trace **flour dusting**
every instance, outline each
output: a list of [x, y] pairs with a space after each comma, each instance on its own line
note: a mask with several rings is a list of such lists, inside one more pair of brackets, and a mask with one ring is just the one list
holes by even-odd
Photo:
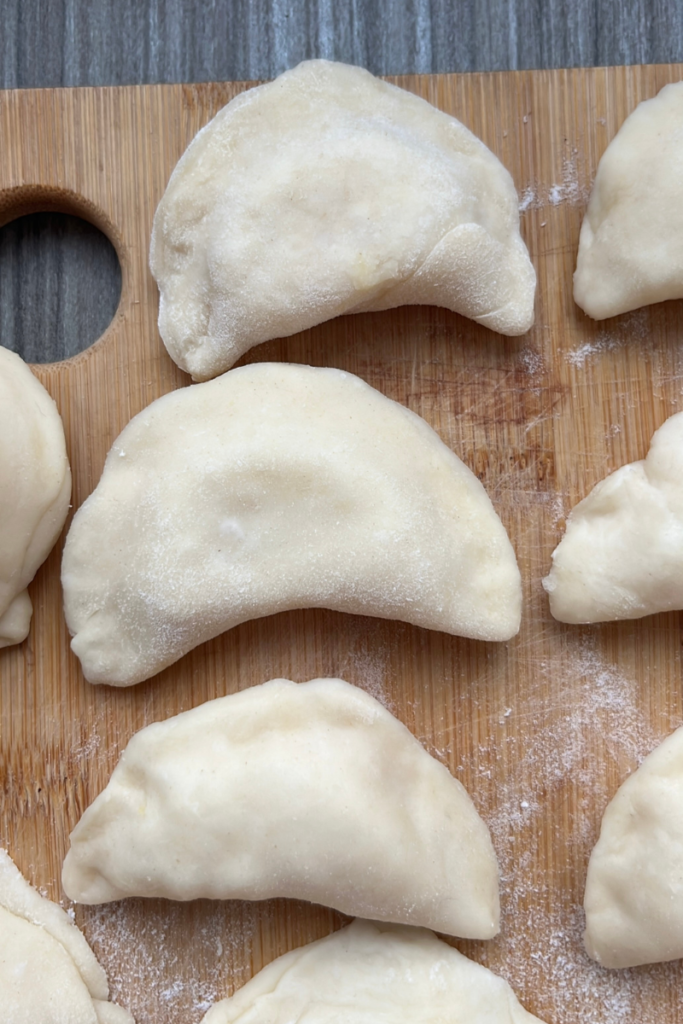
[[[354, 620], [348, 632], [346, 652], [343, 662], [334, 668], [331, 673], [362, 688], [389, 710], [394, 716], [398, 714], [396, 703], [392, 696], [389, 677], [392, 651], [392, 644], [379, 634], [374, 621], [360, 616]], [[406, 627], [401, 624], [396, 624], [396, 634], [405, 631]]]
[[577, 165], [577, 152], [575, 148], [570, 155], [564, 158], [562, 168], [562, 177], [560, 181], [552, 183], [548, 186], [529, 184], [523, 190], [519, 204], [519, 211], [521, 215], [531, 209], [540, 209], [549, 205], [556, 206], [564, 203], [573, 206], [585, 205], [589, 197], [589, 187], [582, 184]]
[[617, 327], [610, 332], [604, 329], [600, 330], [595, 339], [589, 342], [584, 342], [572, 349], [564, 350], [564, 355], [567, 362], [577, 367], [583, 367], [588, 361], [605, 353], [617, 351], [634, 342], [642, 343], [650, 338], [648, 309], [639, 309], [622, 317]]
[[[625, 1020], [646, 1024], [662, 1024], [659, 1009], [651, 1014], [647, 1007], [660, 1005], [654, 997], [680, 968], [678, 964], [626, 971], [606, 971], [585, 954], [582, 941], [584, 919], [581, 901], [585, 874], [575, 880], [574, 891], [579, 898], [573, 898], [562, 870], [562, 850], [584, 849], [587, 856], [597, 838], [602, 814], [613, 794], [606, 775], [609, 765], [622, 781], [663, 738], [652, 730], [641, 712], [636, 681], [601, 656], [594, 635], [569, 634], [570, 656], [563, 650], [537, 665], [539, 683], [543, 682], [552, 697], [529, 725], [530, 742], [498, 789], [498, 807], [488, 821], [500, 863], [505, 967], [502, 971], [517, 991], [537, 994], [549, 1024], [625, 1024]], [[551, 879], [533, 885], [535, 854], [549, 820], [557, 822], [556, 877], [564, 878], [564, 887]], [[493, 771], [495, 777], [504, 775], [495, 765], [502, 760], [502, 746], [493, 744], [480, 750], [482, 771]], [[505, 707], [502, 717], [508, 722], [516, 712]], [[581, 1007], [577, 1017], [567, 1007]]]
[[542, 353], [528, 346], [519, 351], [518, 356], [518, 361], [525, 373], [531, 376], [535, 376], [546, 371], [546, 368]]
[[[247, 952], [253, 945], [260, 925], [261, 907], [253, 914], [238, 901], [211, 904], [212, 912], [209, 924], [197, 925], [198, 909], [206, 904], [185, 904], [153, 900], [128, 900], [89, 909], [86, 925], [87, 937], [107, 973], [112, 999], [130, 1010], [138, 1023], [154, 1020], [156, 1024], [197, 1024], [213, 1003], [227, 995], [229, 982], [232, 989], [240, 987], [252, 976]], [[129, 1004], [130, 991], [142, 992], [147, 1001], [137, 1006]], [[177, 941], [178, 936], [187, 936], [187, 948]]]
[[545, 506], [548, 514], [548, 522], [555, 528], [564, 524], [568, 515], [570, 510], [569, 499], [567, 493], [552, 492], [548, 492], [542, 495], [542, 502]]
[[520, 214], [525, 213], [527, 210], [540, 207], [543, 204], [538, 201], [537, 191], [534, 186], [528, 185], [523, 192], [519, 204], [519, 210]]

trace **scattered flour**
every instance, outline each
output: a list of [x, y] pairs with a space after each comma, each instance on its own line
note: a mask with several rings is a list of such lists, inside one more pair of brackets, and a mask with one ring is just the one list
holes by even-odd
[[[601, 657], [594, 636], [579, 631], [568, 635], [569, 652], [558, 647], [552, 658], [538, 664], [538, 677], [551, 695], [529, 726], [529, 742], [516, 763], [508, 756], [508, 775], [497, 791], [498, 807], [488, 821], [500, 863], [503, 918], [499, 950], [504, 959], [495, 968], [505, 975], [528, 1007], [553, 1024], [662, 1024], [662, 989], [672, 991], [683, 979], [680, 962], [626, 971], [604, 971], [584, 953], [582, 942], [584, 870], [578, 878], [570, 869], [577, 849], [587, 858], [596, 839], [602, 814], [614, 791], [606, 772], [623, 780], [662, 739], [643, 717], [637, 683]], [[499, 777], [503, 746], [493, 743], [479, 749], [479, 773]], [[556, 833], [563, 841], [554, 845], [553, 858], [542, 883], [533, 882], [546, 862], [540, 850], [548, 822], [556, 822]], [[515, 708], [504, 708], [497, 722], [513, 720]], [[565, 864], [561, 851], [568, 850]]]
[[542, 353], [537, 350], [527, 346], [519, 351], [517, 358], [524, 372], [532, 376], [536, 376], [546, 371], [546, 365]]
[[536, 187], [529, 185], [524, 190], [519, 205], [519, 210], [520, 214], [524, 213], [529, 209], [536, 208], [540, 208], [543, 204], [539, 201]]
[[[249, 953], [256, 940], [261, 920], [269, 912], [257, 904], [251, 906], [236, 902], [212, 904], [210, 923], [198, 925], [198, 910], [203, 904], [184, 904], [158, 900], [130, 900], [88, 909], [85, 925], [87, 937], [108, 976], [112, 999], [129, 1009], [139, 1024], [197, 1024], [213, 1003], [228, 994], [228, 983], [236, 989], [250, 978]], [[130, 1004], [129, 993], [134, 990], [140, 993], [138, 1005]], [[178, 942], [178, 936], [187, 936], [187, 949]]]
[[[380, 639], [374, 620], [363, 617], [355, 617], [348, 629], [343, 661], [332, 668], [330, 675], [341, 678], [362, 688], [377, 700], [393, 714], [398, 715], [399, 711], [392, 696], [389, 677], [392, 651], [391, 644], [385, 639]], [[394, 633], [394, 644], [402, 632], [409, 628], [404, 624], [396, 623]]]
[[545, 506], [548, 511], [548, 521], [553, 527], [557, 528], [559, 524], [566, 520], [570, 510], [568, 495], [566, 493], [546, 492], [543, 496]]
[[611, 352], [618, 348], [623, 347], [624, 343], [623, 339], [619, 339], [606, 334], [591, 342], [585, 342], [573, 349], [567, 350], [565, 354], [566, 361], [571, 364], [578, 367], [583, 367], [587, 359], [605, 352]]
[[93, 732], [83, 743], [71, 750], [71, 757], [77, 761], [83, 764], [91, 763], [97, 756], [101, 746], [101, 737], [98, 732]]
[[[573, 838], [584, 843], [595, 834], [595, 821], [603, 812], [595, 808], [601, 797], [603, 811], [608, 797], [605, 781], [605, 756], [622, 771], [629, 765], [636, 765], [660, 740], [648, 727], [639, 710], [636, 683], [619, 672], [616, 667], [604, 663], [597, 652], [594, 639], [590, 635], [576, 640], [577, 648], [572, 654], [570, 665], [574, 680], [564, 680], [564, 686], [558, 685], [560, 677], [567, 674], [567, 663], [553, 659], [538, 664], [538, 679], [551, 684], [558, 701], [563, 701], [561, 690], [566, 690], [563, 709], [553, 700], [540, 710], [531, 732], [532, 739], [515, 768], [513, 780], [502, 787], [503, 798], [496, 818], [489, 825], [506, 842], [514, 842], [514, 829], [534, 814], [543, 813], [546, 794], [569, 783], [580, 791], [573, 823]], [[521, 808], [517, 777], [535, 779], [537, 796], [526, 793]], [[500, 752], [480, 747], [481, 753], [490, 752], [495, 760], [500, 760]], [[505, 708], [504, 718], [510, 718], [515, 710]]]
[[621, 349], [634, 342], [642, 343], [648, 340], [650, 336], [650, 327], [649, 312], [646, 307], [632, 312], [622, 317], [617, 327], [610, 332], [601, 329], [594, 340], [583, 343], [575, 348], [563, 351], [567, 362], [577, 367], [583, 367], [587, 361], [594, 357]]
[[588, 201], [590, 191], [587, 185], [582, 184], [577, 165], [577, 150], [573, 150], [571, 154], [563, 160], [562, 173], [562, 179], [548, 186], [529, 184], [524, 188], [519, 204], [520, 215], [531, 209], [540, 209], [549, 205], [556, 206], [565, 203], [572, 206], [583, 205]]

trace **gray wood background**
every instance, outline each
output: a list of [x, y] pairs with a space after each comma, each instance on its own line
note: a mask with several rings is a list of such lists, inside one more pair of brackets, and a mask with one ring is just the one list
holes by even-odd
[[[683, 61], [683, 4], [678, 0], [299, 0], [23, 0], [0, 0], [0, 88], [24, 88], [269, 78], [309, 57], [324, 57], [363, 65], [378, 74], [417, 73], [666, 62]], [[39, 214], [13, 222], [0, 230], [0, 344], [19, 352], [30, 361], [52, 361], [80, 351], [97, 339], [112, 318], [120, 292], [120, 273], [113, 248], [95, 228], [76, 219], [56, 214]]]

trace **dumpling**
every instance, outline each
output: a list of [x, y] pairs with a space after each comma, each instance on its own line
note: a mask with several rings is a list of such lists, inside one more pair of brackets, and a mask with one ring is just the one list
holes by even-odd
[[658, 612], [683, 608], [683, 412], [669, 418], [654, 435], [646, 459], [623, 466], [603, 480], [573, 510], [567, 522], [566, 533], [553, 553], [551, 571], [543, 583], [550, 596], [550, 609], [555, 618], [567, 623], [585, 623], [637, 618]]
[[20, 357], [6, 348], [0, 347], [0, 648], [21, 642], [28, 635], [32, 613], [32, 604], [26, 588], [55, 544], [67, 515], [71, 490], [71, 478], [62, 423], [54, 401]]
[[131, 739], [108, 783], [75, 827], [63, 870], [63, 887], [71, 899], [92, 905], [131, 896], [260, 900], [285, 896], [325, 904], [349, 915], [430, 927], [448, 934], [490, 939], [499, 929], [498, 868], [489, 833], [463, 786], [386, 709], [367, 693], [339, 679], [320, 679], [301, 684], [279, 679], [213, 701], [143, 729]]
[[683, 181], [680, 170], [683, 159], [683, 83], [666, 85], [655, 98], [640, 103], [623, 124], [601, 158], [581, 231], [574, 283], [574, 296], [578, 305], [593, 318], [600, 320], [646, 305], [683, 296]]
[[504, 334], [526, 333], [533, 321], [535, 274], [519, 232], [518, 196], [509, 173], [485, 145], [460, 123], [411, 93], [379, 80], [361, 68], [316, 59], [299, 65], [270, 83], [237, 96], [197, 135], [176, 167], [155, 215], [149, 264], [160, 289], [159, 331], [173, 360], [197, 380], [206, 380], [230, 368], [245, 351], [262, 341], [291, 335], [340, 314], [417, 304], [443, 305]]
[[106, 977], [82, 934], [59, 906], [44, 898], [28, 884], [5, 851], [0, 848], [0, 1014], [3, 1024], [135, 1024], [127, 1011], [108, 1001], [108, 986]]
[[679, 728], [648, 756], [637, 770], [621, 786], [605, 811], [600, 836], [589, 861], [584, 903], [586, 914], [585, 944], [589, 955], [606, 967], [621, 968], [683, 957], [683, 728]]
[[520, 629], [521, 583], [513, 549], [482, 485], [422, 419], [346, 372], [295, 365], [256, 364], [231, 371], [217, 380], [166, 394], [133, 419], [112, 447], [98, 487], [75, 516], [65, 546], [62, 575], [67, 623], [73, 636], [72, 646], [90, 682], [130, 685], [153, 675], [199, 644], [244, 621], [293, 608], [319, 607], [403, 620], [429, 628], [486, 640], [507, 640]]
[[539, 1020], [521, 1006], [507, 982], [484, 967], [472, 961], [428, 931], [357, 920], [338, 932], [281, 956], [258, 973], [233, 996], [214, 1005], [203, 1019], [202, 1024], [287, 1024], [296, 1020], [311, 1024], [375, 1024], [380, 1021], [403, 1024], [537, 1024]]

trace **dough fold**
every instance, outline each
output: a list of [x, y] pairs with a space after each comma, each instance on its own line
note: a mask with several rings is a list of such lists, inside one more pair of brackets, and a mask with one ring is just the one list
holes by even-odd
[[507, 640], [520, 629], [521, 579], [510, 541], [481, 483], [421, 418], [343, 371], [282, 364], [256, 364], [231, 371], [214, 381], [176, 391], [156, 401], [132, 420], [112, 447], [98, 487], [75, 515], [65, 546], [62, 573], [67, 624], [73, 636], [72, 646], [90, 682], [129, 685], [150, 677], [199, 644], [246, 620], [294, 608], [320, 607], [407, 621], [425, 627], [486, 640]]
[[54, 401], [20, 356], [0, 346], [0, 648], [21, 642], [28, 636], [32, 614], [32, 605], [26, 588], [55, 544], [67, 516], [71, 491], [71, 478], [62, 423]]
[[484, 144], [460, 123], [413, 94], [379, 80], [361, 68], [321, 60], [307, 61], [273, 81], [237, 96], [196, 136], [174, 171], [155, 215], [149, 262], [160, 289], [159, 331], [172, 358], [198, 381], [228, 370], [247, 349], [268, 339], [287, 336], [344, 313], [392, 308], [404, 304], [440, 304], [500, 332], [512, 335], [526, 333], [533, 321], [535, 274], [519, 232], [518, 198], [510, 174]]
[[584, 903], [586, 914], [585, 944], [588, 953], [605, 967], [622, 968], [675, 959], [683, 957], [683, 727], [679, 729], [656, 748], [621, 786], [605, 811], [600, 836], [589, 861]]
[[358, 920], [336, 933], [281, 956], [258, 973], [233, 996], [214, 1005], [203, 1019], [202, 1024], [285, 1024], [298, 1020], [311, 1024], [376, 1024], [380, 1021], [403, 1024], [538, 1024], [539, 1020], [521, 1006], [507, 982], [484, 967], [468, 959], [428, 931]]
[[555, 618], [567, 623], [587, 623], [638, 618], [655, 613], [683, 608], [683, 412], [668, 419], [654, 434], [646, 459], [622, 467], [599, 483], [572, 511], [568, 519], [565, 535], [553, 553], [551, 570], [543, 583], [550, 596], [550, 609]]
[[81, 932], [59, 906], [44, 898], [26, 882], [6, 852], [0, 848], [0, 1013], [3, 1024], [135, 1024], [127, 1010], [108, 1002], [108, 984], [104, 973]]
[[499, 929], [498, 868], [489, 833], [463, 786], [373, 697], [339, 679], [320, 679], [300, 684], [278, 679], [210, 702], [139, 731], [129, 743], [108, 784], [75, 827], [62, 873], [65, 892], [77, 902], [100, 903], [135, 895], [183, 900], [297, 898], [331, 906], [346, 914], [431, 927], [447, 934], [490, 939]]
[[578, 305], [593, 318], [599, 320], [654, 303], [683, 297], [683, 179], [680, 172], [683, 159], [683, 82], [665, 86], [655, 98], [640, 103], [623, 124], [601, 158], [581, 231], [574, 283], [574, 296]]

